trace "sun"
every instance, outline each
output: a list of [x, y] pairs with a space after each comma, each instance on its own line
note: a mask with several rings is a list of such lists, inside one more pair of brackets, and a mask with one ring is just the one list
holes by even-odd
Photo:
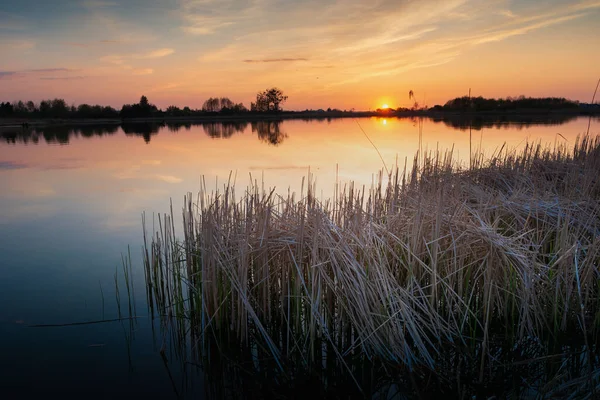
[[387, 104], [383, 104], [381, 108], [384, 109], [388, 109], [389, 107], [389, 105]]

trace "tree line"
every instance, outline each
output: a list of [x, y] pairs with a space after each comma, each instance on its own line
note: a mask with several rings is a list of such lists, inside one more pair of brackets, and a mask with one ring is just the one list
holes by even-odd
[[54, 99], [52, 100], [44, 100], [37, 104], [32, 101], [23, 102], [19, 101], [13, 103], [7, 102], [0, 103], [0, 117], [62, 118], [69, 118], [73, 117], [80, 118], [117, 118], [120, 112], [109, 106], [82, 104], [78, 106], [72, 105], [69, 106], [64, 99]]
[[205, 101], [201, 109], [192, 109], [187, 106], [182, 108], [172, 105], [163, 110], [152, 104], [146, 96], [141, 96], [138, 103], [123, 105], [120, 111], [108, 106], [82, 104], [77, 106], [69, 104], [63, 99], [44, 100], [38, 103], [31, 101], [4, 102], [0, 103], [0, 118], [51, 118], [64, 119], [73, 118], [90, 119], [140, 118], [172, 116], [173, 117], [184, 117], [214, 115], [231, 115], [247, 113], [280, 112], [287, 98], [279, 88], [272, 88], [257, 93], [255, 102], [252, 101], [250, 111], [241, 103], [236, 103], [227, 97], [211, 97]]
[[521, 96], [516, 98], [496, 99], [489, 99], [481, 97], [475, 97], [463, 96], [448, 101], [443, 106], [437, 105], [430, 109], [433, 111], [456, 111], [463, 112], [472, 111], [476, 112], [481, 111], [507, 111], [530, 110], [556, 110], [577, 109], [580, 107], [579, 103], [568, 99], [555, 97], [540, 98], [536, 98]]

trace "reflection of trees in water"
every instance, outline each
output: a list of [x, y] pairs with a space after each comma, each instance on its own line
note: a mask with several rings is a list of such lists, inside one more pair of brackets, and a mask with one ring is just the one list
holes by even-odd
[[236, 133], [241, 133], [248, 127], [248, 122], [242, 121], [229, 121], [227, 122], [203, 122], [202, 125], [203, 129], [207, 135], [213, 138], [228, 138], [232, 136]]
[[176, 133], [177, 132], [181, 129], [183, 128], [187, 131], [191, 130], [192, 125], [196, 125], [198, 123], [193, 123], [189, 121], [170, 121], [166, 123], [166, 126], [170, 132]]
[[462, 115], [452, 115], [430, 118], [432, 121], [437, 123], [441, 122], [452, 129], [465, 130], [471, 129], [476, 130], [480, 130], [484, 128], [500, 128], [521, 130], [536, 125], [547, 125], [551, 126], [564, 124], [577, 119], [579, 115], [570, 114], [538, 115], [510, 115], [505, 114], [501, 115], [474, 115], [470, 116]]
[[251, 124], [253, 134], [255, 131], [258, 135], [259, 139], [273, 145], [277, 145], [283, 142], [284, 139], [287, 138], [287, 134], [281, 130], [280, 126], [282, 122], [281, 120], [278, 121], [256, 121]]
[[101, 137], [107, 135], [111, 135], [117, 132], [119, 127], [118, 125], [83, 125], [75, 127], [63, 125], [55, 125], [29, 129], [23, 129], [15, 131], [4, 131], [0, 134], [6, 142], [11, 144], [22, 143], [26, 144], [30, 143], [37, 144], [42, 137], [47, 144], [68, 144], [71, 138], [76, 137], [90, 138], [95, 137]]
[[[192, 126], [201, 126], [206, 134], [213, 138], [230, 138], [236, 133], [241, 133], [247, 129], [249, 122], [242, 121], [209, 122], [205, 121], [163, 121], [159, 122], [126, 122], [121, 125], [113, 124], [104, 125], [86, 124], [76, 126], [60, 125], [52, 125], [27, 129], [15, 128], [11, 130], [0, 130], [0, 139], [10, 144], [23, 143], [37, 144], [41, 139], [50, 144], [55, 143], [66, 144], [74, 137], [89, 138], [115, 134], [120, 126], [127, 136], [141, 136], [146, 143], [150, 142], [152, 136], [156, 135], [164, 129], [175, 133], [183, 128], [187, 131], [191, 130]], [[436, 123], [443, 124], [449, 128], [460, 130], [491, 128], [499, 128], [519, 130], [537, 125], [561, 125], [575, 120], [578, 116], [573, 114], [533, 115], [485, 115], [445, 115], [441, 117], [424, 117]], [[282, 120], [256, 121], [251, 122], [252, 133], [257, 133], [259, 139], [269, 144], [278, 145], [288, 136], [281, 128]], [[301, 119], [309, 123], [315, 122], [320, 123], [329, 122], [327, 118], [307, 119]]]
[[121, 127], [125, 134], [129, 136], [142, 136], [147, 144], [150, 142], [152, 136], [158, 134], [161, 128], [166, 125], [163, 123], [138, 122], [140, 123], [122, 123]]

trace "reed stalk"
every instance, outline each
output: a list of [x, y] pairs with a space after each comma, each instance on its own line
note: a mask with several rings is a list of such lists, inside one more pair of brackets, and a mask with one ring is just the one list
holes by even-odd
[[[464, 169], [455, 161], [452, 151], [418, 154], [412, 170], [396, 168], [387, 173], [380, 172], [370, 189], [336, 183], [333, 200], [318, 201], [314, 178], [309, 174], [298, 199], [292, 192], [282, 196], [255, 181], [238, 196], [231, 181], [220, 190], [208, 191], [204, 182], [195, 203], [190, 193], [183, 201], [183, 239], [178, 241], [172, 215], [158, 216], [159, 228], [149, 237], [144, 217], [144, 267], [151, 313], [157, 313], [166, 327], [178, 324], [174, 338], [190, 344], [196, 357], [210, 355], [213, 338], [270, 358], [284, 372], [291, 361], [316, 368], [335, 365], [352, 374], [353, 367], [347, 358], [357, 354], [415, 371], [441, 371], [450, 361], [443, 355], [452, 352], [455, 365], [470, 366], [481, 383], [498, 365], [498, 348], [510, 353], [534, 338], [540, 346], [558, 342], [566, 337], [586, 343], [588, 354], [597, 342], [600, 324], [600, 137], [583, 136], [569, 149], [565, 143], [551, 147], [529, 142], [522, 151], [501, 150], [488, 159], [470, 156], [469, 168]], [[600, 373], [591, 368], [583, 381], [595, 389]], [[569, 387], [563, 379], [553, 387]]]

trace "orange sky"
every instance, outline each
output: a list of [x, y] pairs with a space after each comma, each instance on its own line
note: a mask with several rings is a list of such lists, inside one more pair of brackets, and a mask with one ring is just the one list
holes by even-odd
[[377, 108], [386, 103], [392, 107], [409, 106], [408, 91], [413, 90], [419, 102], [431, 106], [468, 93], [489, 97], [528, 96], [558, 96], [589, 102], [599, 76], [600, 54], [600, 0], [559, 1], [461, 0], [435, 1], [382, 0], [367, 2], [356, 0], [337, 1], [215, 0], [80, 0], [49, 0], [43, 4], [36, 0], [8, 0], [0, 3], [0, 101], [7, 101], [63, 97], [70, 103], [101, 103], [115, 106], [135, 102], [143, 94], [160, 107], [171, 105], [199, 107], [208, 96], [227, 96], [248, 106], [257, 91], [278, 85], [289, 97], [286, 109], [324, 108], [359, 109]]

